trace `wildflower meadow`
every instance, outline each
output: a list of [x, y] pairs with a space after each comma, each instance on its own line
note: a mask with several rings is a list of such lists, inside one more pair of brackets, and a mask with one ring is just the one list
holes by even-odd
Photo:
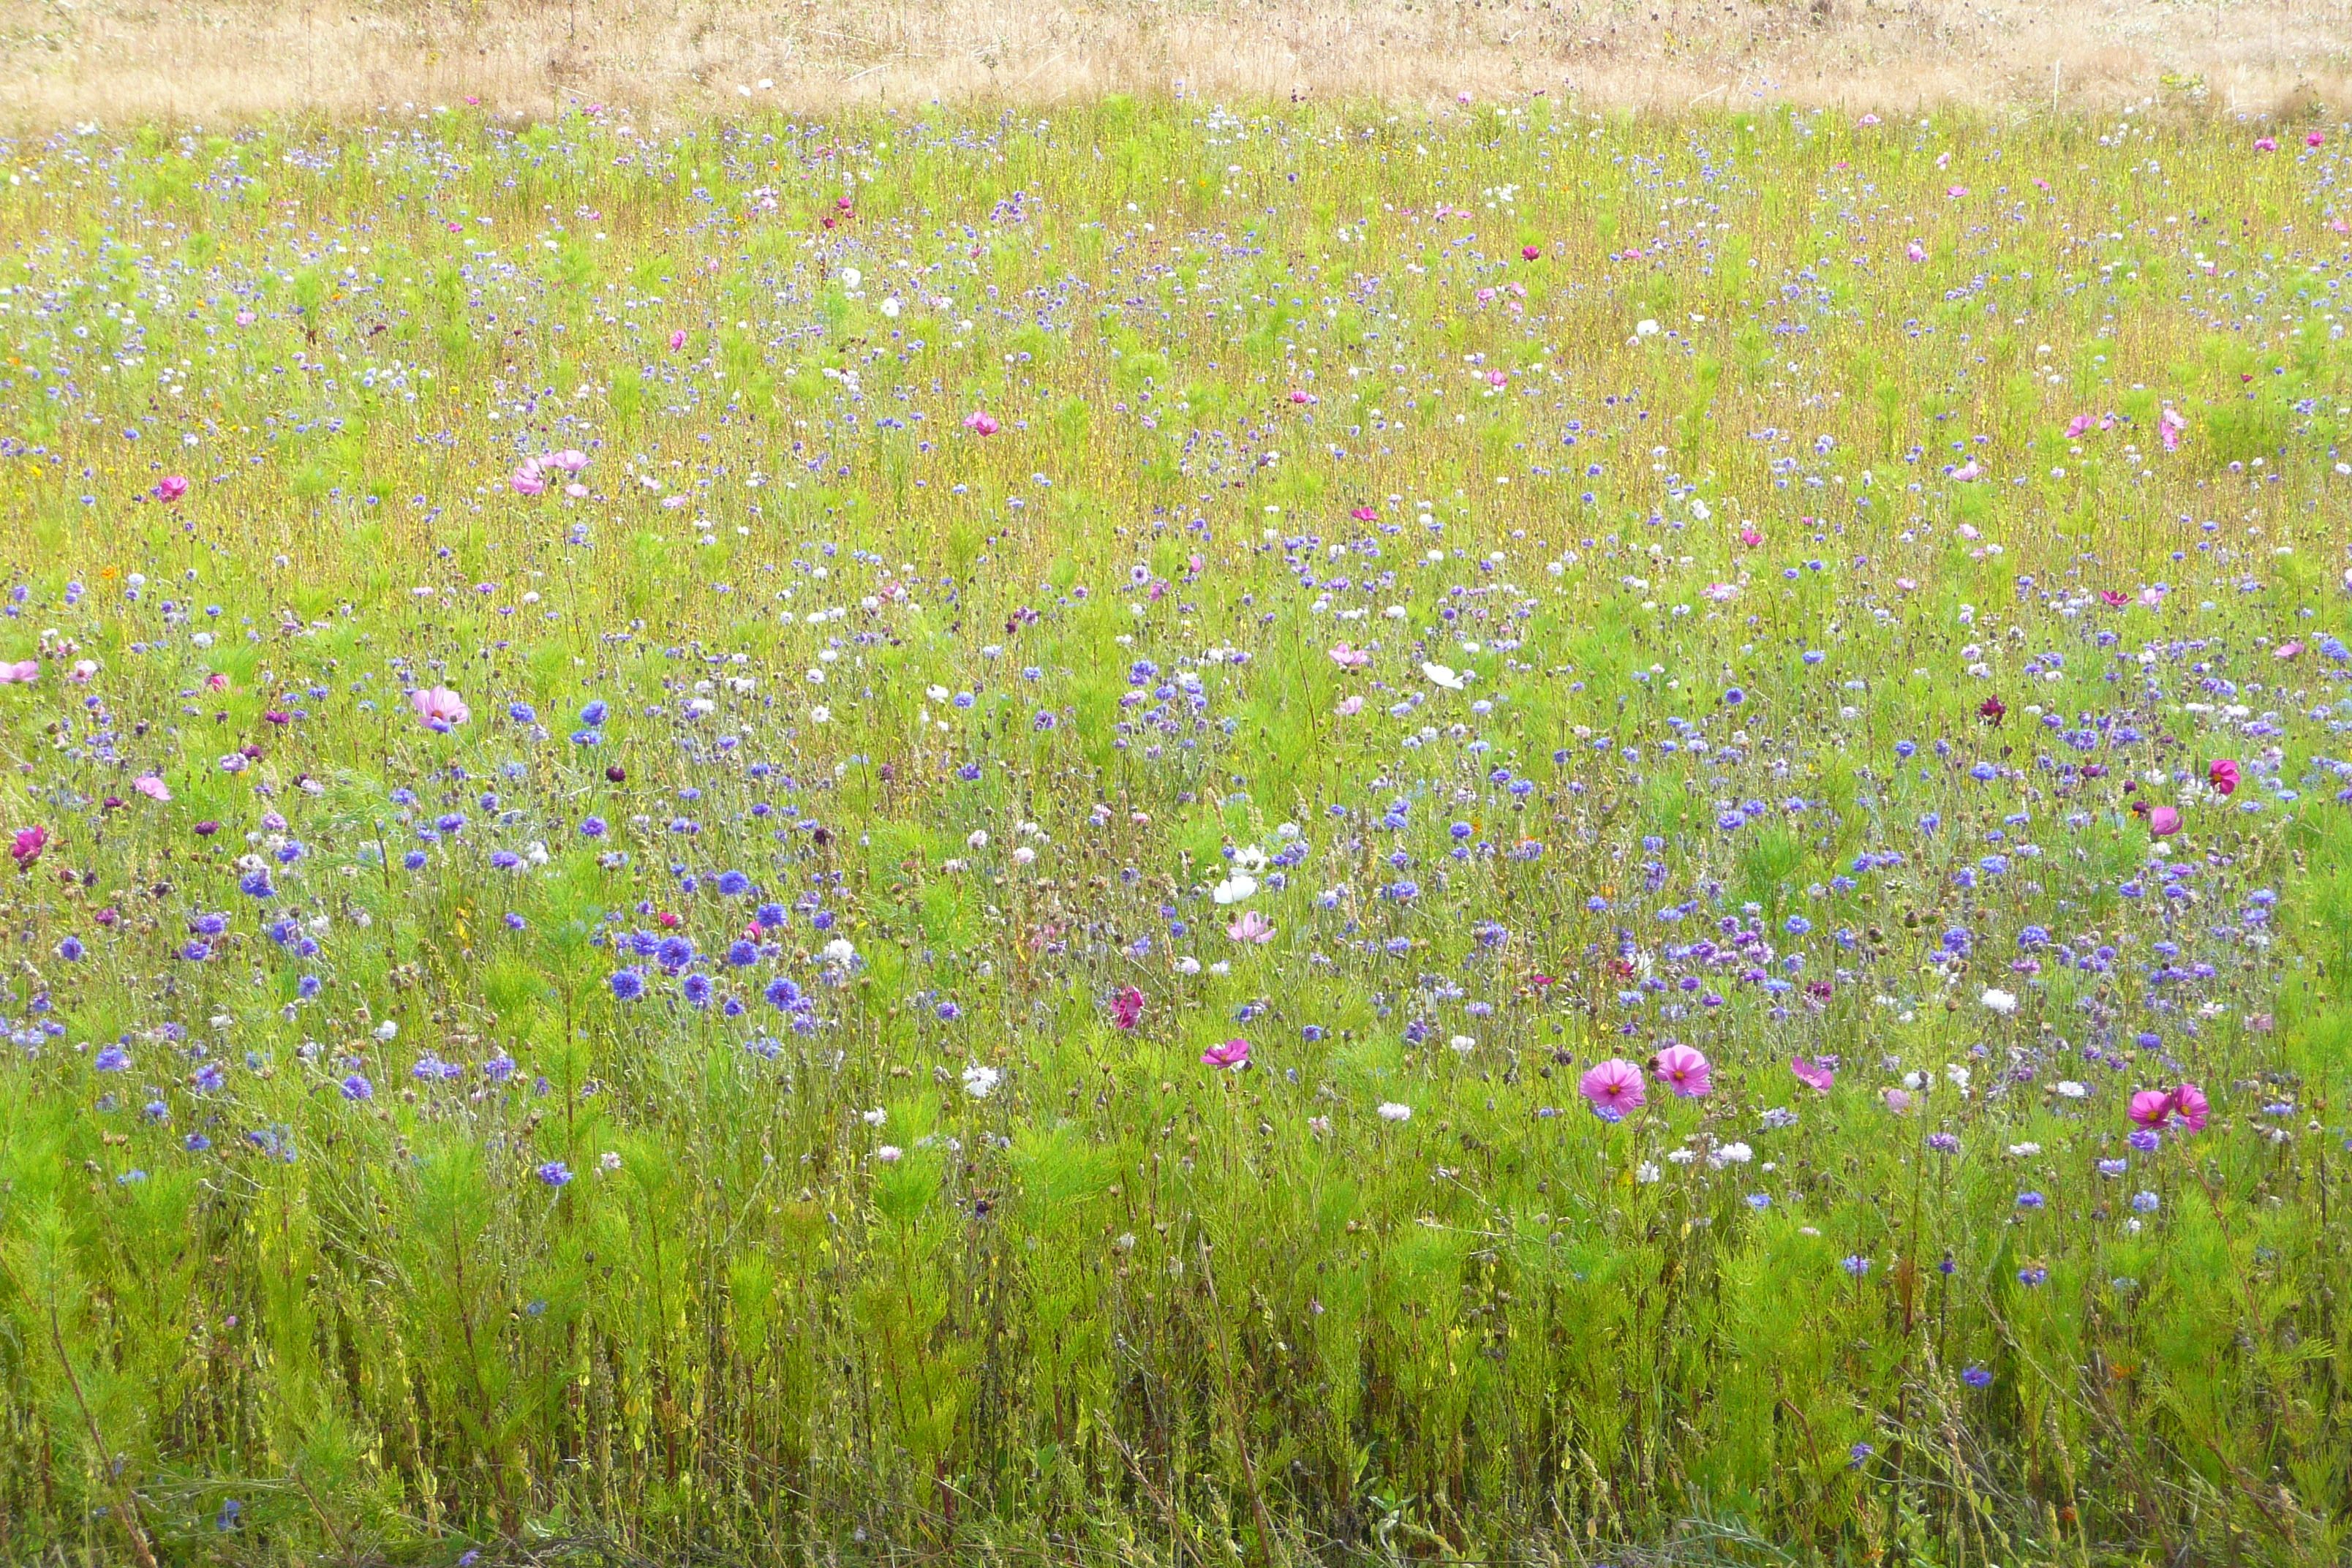
[[590, 103], [532, 118], [455, 100], [333, 126], [72, 130], [6, 143], [0, 205], [1, 837], [0, 1559], [64, 1564], [644, 1563], [2326, 1564], [2352, 1556], [2347, 1089], [2352, 1088], [2352, 311], [2345, 131], [2158, 102], [2111, 120], [1789, 110], [1594, 115], [1569, 98], [1228, 107], [1173, 95], [1019, 110], [912, 109], [648, 127]]

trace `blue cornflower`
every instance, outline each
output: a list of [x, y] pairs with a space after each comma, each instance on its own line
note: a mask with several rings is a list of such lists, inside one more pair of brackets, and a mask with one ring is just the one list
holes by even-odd
[[623, 1002], [633, 1001], [643, 995], [645, 988], [644, 974], [633, 968], [625, 968], [614, 972], [609, 978], [609, 984], [614, 996]]
[[353, 1073], [343, 1080], [341, 1087], [342, 1095], [348, 1101], [363, 1102], [372, 1100], [373, 1092], [373, 1085], [367, 1078], [358, 1073]]

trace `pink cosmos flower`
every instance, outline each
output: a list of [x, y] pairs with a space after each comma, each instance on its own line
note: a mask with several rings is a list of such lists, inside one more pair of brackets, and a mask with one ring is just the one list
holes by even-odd
[[27, 868], [39, 858], [50, 837], [46, 827], [37, 826], [16, 831], [12, 841], [10, 852], [21, 870]]
[[2242, 777], [2240, 766], [2233, 759], [2218, 759], [2210, 765], [2208, 782], [2217, 794], [2225, 796], [2232, 795], [2241, 782]]
[[2162, 584], [2150, 584], [2143, 587], [2138, 595], [2139, 602], [2143, 606], [2152, 608], [2160, 607], [2168, 591]]
[[676, 352], [683, 350], [688, 342], [688, 332], [683, 329], [673, 330], [668, 341], [671, 351]]
[[1539, 247], [1531, 244], [1523, 247], [1521, 254], [1523, 260], [1531, 262], [1539, 258], [1542, 253]]
[[0, 684], [29, 684], [37, 679], [40, 668], [38, 660], [29, 659], [12, 663], [0, 663]]
[[534, 458], [526, 458], [509, 478], [509, 486], [516, 493], [528, 497], [537, 497], [544, 492], [548, 483], [541, 473], [541, 459]]
[[1906, 251], [1906, 259], [1914, 263], [1924, 262], [1928, 258], [1928, 253], [1923, 243], [1915, 239], [1907, 244]]
[[1759, 546], [1764, 541], [1764, 536], [1750, 523], [1744, 523], [1738, 533], [1738, 542], [1745, 547], [1753, 548]]
[[1954, 480], [1964, 483], [1974, 481], [1981, 477], [1984, 471], [1982, 467], [1973, 458], [1954, 469], [1951, 476]]
[[2102, 603], [2110, 608], [2121, 608], [2132, 603], [2132, 595], [2119, 591], [2107, 590], [2100, 592], [2098, 595]]
[[2071, 440], [2078, 437], [2091, 428], [2095, 422], [2092, 415], [2085, 413], [2076, 415], [2069, 422], [2064, 430], [2064, 437]]
[[428, 729], [445, 733], [467, 721], [470, 711], [457, 692], [446, 687], [416, 689], [410, 697], [412, 706]]
[[1200, 1058], [1202, 1065], [1231, 1070], [1238, 1070], [1247, 1067], [1252, 1047], [1246, 1039], [1238, 1037], [1208, 1047]]
[[1367, 505], [1351, 509], [1349, 515], [1355, 521], [1362, 522], [1371, 522], [1376, 521], [1378, 517], [1377, 509]]
[[224, 672], [215, 671], [207, 675], [204, 683], [207, 690], [219, 691], [227, 689], [230, 684], [230, 678]]
[[1834, 1084], [1835, 1073], [1833, 1068], [1809, 1061], [1801, 1056], [1792, 1056], [1790, 1059], [1790, 1068], [1800, 1081], [1820, 1093], [1827, 1094]]
[[2290, 660], [2299, 656], [2305, 647], [2300, 639], [2284, 642], [2272, 651], [2273, 658], [2280, 660]]
[[76, 684], [87, 684], [99, 671], [100, 668], [97, 661], [86, 658], [76, 661], [68, 672], [67, 679]]
[[2210, 1113], [2210, 1102], [2200, 1087], [2193, 1083], [2184, 1082], [2175, 1087], [2170, 1095], [2176, 1116], [2192, 1131], [2202, 1131], [2207, 1124]]
[[1600, 1108], [1620, 1111], [1638, 1108], [1645, 1102], [1645, 1089], [1639, 1068], [1623, 1058], [1610, 1058], [1587, 1070], [1579, 1080], [1579, 1092], [1590, 1102]]
[[964, 427], [982, 437], [992, 436], [1001, 428], [999, 422], [992, 416], [982, 410], [975, 410], [962, 421]]
[[2305, 133], [2305, 146], [2315, 149], [2326, 144], [2326, 137], [2323, 132], [2315, 130]]
[[541, 460], [543, 467], [551, 467], [565, 473], [576, 475], [589, 467], [590, 458], [582, 450], [566, 448], [545, 455]]
[[1127, 986], [1120, 989], [1112, 998], [1112, 1020], [1115, 1026], [1122, 1030], [1132, 1030], [1138, 1026], [1143, 1013], [1145, 1003], [1144, 993], [1133, 986]]
[[1256, 910], [1246, 910], [1226, 929], [1226, 934], [1234, 941], [1254, 944], [1263, 944], [1272, 940], [1277, 931], [1273, 922]]
[[1336, 707], [1335, 710], [1339, 716], [1349, 717], [1360, 712], [1364, 705], [1364, 699], [1360, 695], [1350, 695], [1340, 701]]
[[1344, 641], [1334, 646], [1329, 651], [1330, 658], [1342, 667], [1348, 668], [1360, 668], [1369, 665], [1370, 658], [1369, 652], [1357, 648]]
[[1288, 400], [1295, 405], [1304, 405], [1311, 402], [1311, 395], [1303, 389], [1293, 388], [1288, 395]]
[[1864, 128], [1874, 126], [1880, 123], [1880, 117], [1873, 113], [1864, 113], [1857, 121], [1857, 125]]
[[1652, 1060], [1653, 1075], [1678, 1098], [1705, 1098], [1711, 1090], [1711, 1067], [1704, 1054], [1686, 1045], [1675, 1044], [1664, 1047]]
[[155, 774], [145, 774], [135, 779], [132, 786], [138, 793], [160, 803], [168, 803], [173, 797], [164, 780]]
[[171, 475], [164, 478], [158, 482], [152, 492], [158, 500], [167, 503], [175, 502], [186, 495], [190, 483], [184, 476]]
[[2153, 1131], [2161, 1129], [2171, 1118], [2173, 1108], [2170, 1091], [2159, 1089], [2148, 1089], [2137, 1092], [2130, 1101], [2128, 1114], [2131, 1121], [2139, 1126]]
[[2255, 139], [2252, 144], [2254, 152], [2265, 153], [2273, 153], [2278, 149], [2275, 138], [2269, 136], [2263, 136]]
[[2168, 452], [2177, 450], [2188, 424], [2186, 416], [2174, 408], [2168, 407], [2163, 409], [2159, 417], [2159, 435], [2164, 449]]
[[1969, 194], [1969, 188], [1963, 184], [1954, 184], [1948, 187], [1948, 197], [1956, 199], [1965, 197]]
[[2169, 837], [2177, 833], [2181, 826], [2180, 813], [2174, 807], [2169, 805], [2157, 805], [2148, 812], [2148, 822], [2151, 832], [2157, 837]]

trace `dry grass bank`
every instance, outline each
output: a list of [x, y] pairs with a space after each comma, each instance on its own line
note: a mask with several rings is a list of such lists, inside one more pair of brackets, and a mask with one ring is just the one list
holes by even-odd
[[2208, 5], [2164, 0], [1802, 0], [1791, 5], [1552, 0], [1263, 0], [1257, 3], [815, 0], [754, 5], [726, 0], [0, 0], [0, 120], [20, 129], [150, 118], [223, 121], [307, 110], [341, 116], [472, 96], [504, 110], [543, 111], [576, 97], [682, 118], [755, 99], [806, 111], [856, 103], [995, 100], [1040, 106], [1100, 91], [1185, 89], [1208, 98], [1376, 97], [1395, 100], [1567, 89], [1590, 105], [1666, 107], [1769, 99], [1898, 110], [1943, 104], [2105, 107], [2172, 90], [2226, 112], [2269, 114], [2337, 100], [2352, 74], [2352, 5], [2344, 0], [2234, 0]]

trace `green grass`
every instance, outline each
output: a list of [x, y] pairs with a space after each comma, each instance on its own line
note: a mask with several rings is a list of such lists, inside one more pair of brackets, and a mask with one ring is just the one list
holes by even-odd
[[[468, 116], [16, 145], [0, 196], [0, 529], [11, 582], [0, 814], [22, 851], [7, 887], [0, 1131], [0, 1554], [37, 1563], [714, 1561], [2332, 1563], [2346, 1552], [2345, 1161], [2352, 864], [2346, 750], [2341, 142], [2195, 120], [1856, 124], [1785, 111], [1606, 121], [1540, 98], [1430, 115], [1105, 100], [1034, 121], [914, 112], [814, 127], [745, 121], [649, 143], [584, 113], [517, 132]], [[1712, 1061], [1709, 1094], [1592, 1115], [1581, 1075], [1683, 1042]], [[2132, 1094], [2191, 1082], [2212, 1102], [2206, 1127], [2130, 1145]], [[470, 712], [437, 733], [411, 707], [415, 689], [454, 689]], [[1789, 1057], [1838, 1058], [1829, 1093], [1799, 1083]]]

